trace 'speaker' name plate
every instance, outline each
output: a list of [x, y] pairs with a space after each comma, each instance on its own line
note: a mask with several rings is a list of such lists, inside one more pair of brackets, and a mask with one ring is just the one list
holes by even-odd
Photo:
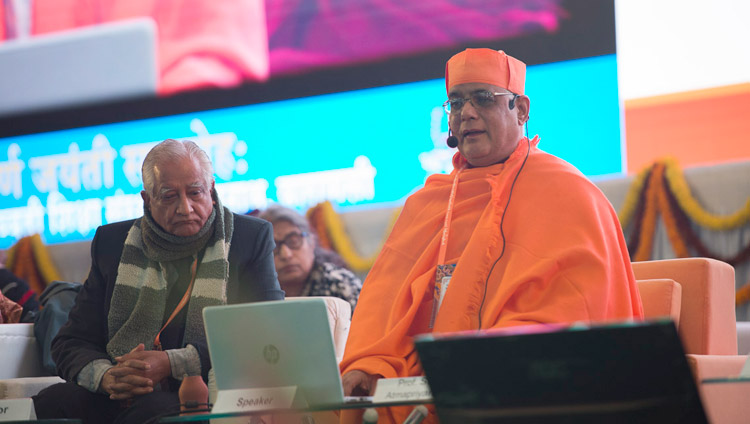
[[33, 404], [32, 398], [18, 398], [16, 399], [0, 399], [0, 422], [7, 421], [24, 421], [37, 418]]
[[394, 378], [378, 380], [373, 398], [373, 403], [405, 401], [403, 402], [413, 402], [417, 401], [428, 402], [432, 401], [431, 393], [426, 378], [421, 377]]
[[296, 390], [296, 386], [284, 386], [286, 387], [222, 390], [218, 391], [216, 401], [212, 409], [212, 413], [248, 412], [269, 410], [288, 409], [292, 408]]

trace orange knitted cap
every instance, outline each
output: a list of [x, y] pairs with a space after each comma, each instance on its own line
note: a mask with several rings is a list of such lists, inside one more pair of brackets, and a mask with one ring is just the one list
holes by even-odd
[[502, 51], [497, 51], [485, 48], [478, 49], [467, 49], [453, 56], [446, 64], [445, 78], [447, 93], [455, 85], [466, 83], [485, 83], [505, 88], [516, 94], [524, 94], [525, 73], [526, 67], [524, 63]]

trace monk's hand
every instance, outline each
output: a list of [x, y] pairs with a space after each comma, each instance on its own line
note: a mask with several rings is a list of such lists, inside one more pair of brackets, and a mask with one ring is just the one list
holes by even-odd
[[353, 370], [346, 373], [342, 376], [342, 381], [344, 393], [345, 396], [371, 396], [374, 392], [375, 386], [378, 379], [383, 377], [379, 375], [372, 375], [359, 370]]
[[115, 358], [118, 366], [124, 367], [133, 371], [133, 374], [152, 380], [152, 386], [171, 375], [171, 368], [167, 353], [164, 351], [146, 351], [143, 344], [140, 344], [126, 354]]

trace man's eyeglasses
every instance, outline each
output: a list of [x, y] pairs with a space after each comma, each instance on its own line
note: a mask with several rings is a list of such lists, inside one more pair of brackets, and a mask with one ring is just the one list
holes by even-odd
[[302, 245], [305, 239], [309, 234], [305, 232], [298, 233], [296, 232], [292, 232], [284, 237], [282, 240], [274, 240], [276, 245], [273, 251], [274, 254], [279, 254], [281, 248], [284, 244], [291, 249], [295, 250], [299, 249]]
[[452, 112], [459, 112], [466, 103], [466, 102], [470, 101], [475, 108], [486, 108], [494, 104], [494, 100], [495, 96], [508, 95], [514, 96], [514, 93], [506, 92], [477, 91], [473, 93], [468, 97], [464, 98], [452, 98], [443, 103], [443, 107], [448, 115]]

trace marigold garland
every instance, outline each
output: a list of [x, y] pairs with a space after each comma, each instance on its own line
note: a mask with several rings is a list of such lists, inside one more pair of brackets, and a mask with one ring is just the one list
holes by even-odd
[[[733, 228], [742, 218], [743, 211], [739, 211], [728, 217], [722, 217], [706, 213], [690, 195], [680, 174], [675, 171], [677, 163], [670, 159], [654, 163], [654, 164], [642, 172], [631, 187], [623, 210], [630, 209], [619, 216], [625, 218], [634, 217], [633, 228], [628, 246], [633, 255], [633, 260], [641, 261], [650, 259], [653, 245], [655, 226], [658, 215], [661, 215], [668, 238], [677, 257], [691, 257], [691, 249], [699, 256], [717, 259], [735, 266], [750, 259], [750, 244], [746, 246], [738, 253], [732, 257], [720, 257], [709, 250], [694, 230], [691, 221], [696, 212], [703, 215], [703, 222], [692, 221], [699, 225], [714, 230], [718, 228], [725, 230]], [[737, 306], [750, 302], [750, 283], [737, 290], [735, 302]], [[692, 202], [693, 215], [682, 206]], [[682, 195], [674, 191], [675, 187], [684, 184]], [[639, 181], [642, 174], [644, 181]], [[680, 202], [680, 195], [684, 198]]]
[[656, 196], [667, 235], [672, 245], [675, 255], [679, 258], [689, 257], [690, 255], [688, 248], [683, 239], [682, 234], [676, 221], [675, 212], [670, 204], [666, 179], [664, 173], [658, 183], [658, 188]]
[[[641, 229], [644, 220], [643, 219], [645, 212], [646, 198], [647, 190], [641, 189], [634, 215], [633, 226], [630, 239], [628, 242], [628, 252], [634, 253], [637, 249], [640, 242]], [[647, 167], [648, 172], [650, 173], [652, 169]], [[627, 227], [622, 226], [623, 230]]]
[[740, 306], [750, 301], [750, 281], [744, 285], [744, 286], [737, 290], [736, 294], [736, 298], [735, 302], [736, 306]]
[[[618, 216], [624, 219], [621, 223], [624, 229], [629, 223], [629, 219], [634, 218], [634, 230], [629, 245], [635, 253], [641, 245], [640, 259], [646, 247], [639, 242], [640, 237], [647, 236], [653, 218], [659, 214], [663, 216], [667, 233], [678, 256], [684, 255], [689, 244], [696, 244], [691, 240], [686, 244], [684, 240], [684, 231], [679, 230], [673, 215], [678, 211], [693, 219], [692, 215], [681, 206], [686, 203], [692, 203], [699, 209], [704, 218], [711, 214], [702, 209], [689, 194], [689, 190], [677, 167], [676, 161], [672, 159], [665, 159], [655, 163], [641, 171], [629, 190], [626, 200]], [[738, 225], [737, 219], [744, 216], [744, 208], [728, 217], [713, 216], [714, 224], [718, 223], [726, 230]], [[683, 194], [687, 191], [688, 197], [680, 201], [679, 194], [672, 189], [680, 186], [684, 186]], [[657, 166], [663, 168], [663, 182], [659, 183], [658, 176], [653, 174]], [[707, 222], [696, 222], [697, 224], [710, 229], [717, 229], [704, 225]], [[651, 206], [656, 201], [655, 208]], [[646, 238], [646, 245], [650, 241]], [[739, 225], [745, 224], [739, 221]], [[643, 228], [646, 223], [647, 228]]]
[[9, 249], [8, 254], [7, 269], [16, 276], [26, 281], [32, 291], [40, 295], [44, 288], [39, 274], [34, 265], [33, 252], [31, 248], [30, 237], [22, 237]]
[[664, 169], [664, 164], [656, 163], [651, 171], [646, 190], [646, 201], [644, 213], [642, 220], [638, 246], [633, 258], [634, 261], [645, 261], [651, 258], [658, 209], [657, 195], [659, 188], [659, 183], [662, 177]]
[[[318, 209], [324, 223], [324, 229], [318, 233], [326, 233], [330, 237], [332, 250], [336, 251], [353, 270], [357, 272], [366, 272], [371, 268], [381, 248], [368, 258], [363, 257], [356, 252], [351, 241], [346, 233], [344, 225], [338, 215], [334, 210], [332, 205], [328, 200], [315, 206]], [[392, 219], [380, 245], [381, 247], [391, 230], [400, 209], [395, 211]]]
[[325, 226], [325, 224], [320, 205], [316, 205], [309, 209], [306, 214], [312, 228], [317, 235], [319, 245], [324, 248], [329, 250], [333, 250], [333, 246]]
[[61, 280], [61, 276], [50, 256], [46, 246], [42, 241], [40, 234], [33, 234], [31, 238], [32, 247], [37, 266], [47, 285], [53, 281]]
[[51, 281], [60, 280], [60, 274], [51, 259], [46, 248], [43, 243], [39, 234], [23, 237], [16, 242], [8, 251], [7, 266], [10, 271], [20, 278], [25, 280], [33, 291], [40, 294]]
[[685, 179], [676, 161], [670, 157], [664, 160], [666, 167], [665, 174], [671, 190], [678, 202], [682, 210], [684, 210], [691, 220], [702, 226], [713, 230], [722, 231], [733, 229], [744, 225], [750, 222], [750, 197], [746, 202], [744, 207], [734, 213], [725, 216], [712, 214], [704, 209], [692, 195]]
[[631, 184], [626, 195], [623, 205], [618, 215], [622, 228], [627, 227], [636, 211], [642, 196], [644, 185], [651, 172], [651, 167], [650, 166], [641, 170], [636, 176], [634, 180]]
[[685, 212], [681, 210], [677, 201], [671, 192], [667, 191], [668, 198], [671, 208], [674, 212], [679, 233], [683, 235], [691, 247], [697, 252], [698, 256], [713, 258], [728, 263], [733, 266], [735, 266], [749, 259], [750, 259], [750, 243], [746, 246], [738, 253], [732, 257], [722, 257], [712, 252], [704, 245], [699, 236], [695, 233], [688, 217]]

